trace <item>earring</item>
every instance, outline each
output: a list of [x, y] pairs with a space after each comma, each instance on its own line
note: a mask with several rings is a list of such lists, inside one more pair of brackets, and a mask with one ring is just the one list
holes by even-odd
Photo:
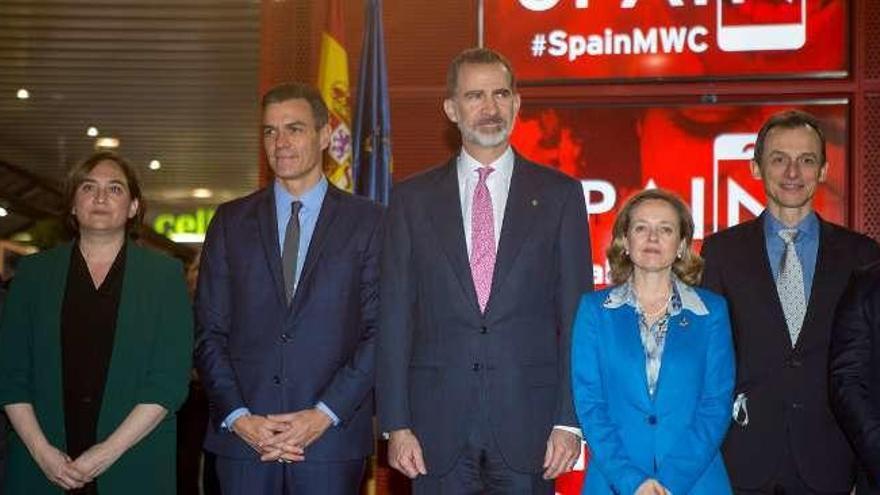
[[677, 254], [677, 259], [682, 259], [683, 253], [679, 251]]

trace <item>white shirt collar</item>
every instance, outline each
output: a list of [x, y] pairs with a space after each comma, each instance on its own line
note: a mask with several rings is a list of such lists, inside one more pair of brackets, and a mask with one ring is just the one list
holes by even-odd
[[[506, 179], [512, 175], [515, 157], [511, 146], [508, 146], [504, 153], [487, 166], [489, 166], [496, 170], [491, 176]], [[473, 172], [484, 165], [469, 154], [462, 147], [457, 163], [457, 168], [459, 179], [461, 180], [472, 176]]]

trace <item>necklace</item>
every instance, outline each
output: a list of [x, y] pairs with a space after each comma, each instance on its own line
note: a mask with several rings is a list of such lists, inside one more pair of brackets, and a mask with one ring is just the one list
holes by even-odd
[[646, 310], [643, 306], [642, 313], [647, 321], [653, 321], [667, 311], [668, 303], [668, 299], [659, 306], [657, 310], [651, 311]]
[[667, 287], [667, 293], [659, 300], [663, 301], [658, 304], [657, 308], [652, 310], [650, 306], [643, 305], [634, 286], [633, 291], [642, 313], [646, 320], [652, 321], [666, 312], [669, 304], [671, 293], [671, 288]]

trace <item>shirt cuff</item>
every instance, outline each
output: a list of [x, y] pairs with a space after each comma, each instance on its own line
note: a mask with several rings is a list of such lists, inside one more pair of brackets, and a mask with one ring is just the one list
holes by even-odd
[[582, 440], [583, 436], [582, 432], [580, 428], [568, 426], [560, 425], [554, 425], [552, 429], [557, 429], [571, 433], [575, 435]]
[[231, 431], [231, 425], [233, 425], [236, 420], [243, 416], [251, 414], [248, 408], [244, 407], [240, 407], [232, 411], [226, 418], [221, 425], [222, 430]]
[[339, 426], [340, 420], [336, 414], [322, 401], [319, 401], [315, 407], [324, 413], [332, 420], [333, 426]]

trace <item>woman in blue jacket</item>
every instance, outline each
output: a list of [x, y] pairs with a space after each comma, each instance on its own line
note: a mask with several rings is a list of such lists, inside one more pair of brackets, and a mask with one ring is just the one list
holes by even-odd
[[730, 421], [735, 366], [727, 308], [723, 297], [695, 287], [701, 275], [702, 261], [691, 249], [694, 226], [689, 210], [679, 198], [663, 190], [641, 191], [626, 202], [614, 223], [612, 244], [607, 252], [614, 286], [582, 296], [573, 331], [572, 376], [575, 405], [591, 455], [583, 494], [662, 495], [708, 494], [717, 495], [732, 493], [719, 449]]

